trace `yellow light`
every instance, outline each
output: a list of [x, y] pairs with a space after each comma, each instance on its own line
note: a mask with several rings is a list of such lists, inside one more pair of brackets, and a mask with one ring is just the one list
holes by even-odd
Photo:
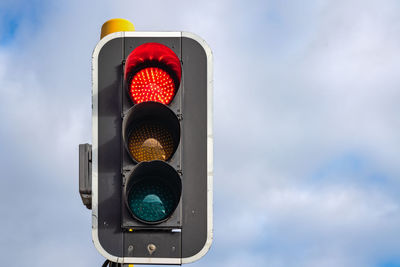
[[109, 20], [102, 25], [101, 32], [101, 39], [105, 36], [112, 33], [116, 32], [129, 31], [135, 31], [134, 25], [129, 21], [125, 19], [117, 18], [115, 19], [113, 19]]
[[161, 160], [165, 161], [169, 159], [173, 152], [174, 147], [173, 140], [171, 133], [161, 125], [157, 123], [149, 122], [141, 125], [133, 130], [129, 138], [129, 150], [133, 158], [138, 162], [156, 160]]

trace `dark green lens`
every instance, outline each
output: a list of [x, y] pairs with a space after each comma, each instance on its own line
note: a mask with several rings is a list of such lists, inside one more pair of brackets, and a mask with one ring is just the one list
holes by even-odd
[[141, 220], [148, 222], [156, 222], [161, 221], [170, 216], [170, 215], [174, 210], [177, 202], [177, 198], [167, 184], [163, 183], [160, 179], [156, 179], [148, 177], [134, 184], [131, 189], [128, 195], [128, 203], [129, 207], [134, 215]]

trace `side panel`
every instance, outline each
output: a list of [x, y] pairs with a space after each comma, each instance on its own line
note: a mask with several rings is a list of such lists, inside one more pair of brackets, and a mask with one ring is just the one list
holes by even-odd
[[122, 50], [123, 46], [123, 38], [117, 38], [111, 40], [104, 45], [99, 54], [98, 61], [98, 163], [98, 235], [101, 246], [110, 254], [123, 258], [123, 233], [122, 233], [119, 220], [115, 219], [121, 217], [121, 211], [117, 208], [121, 202], [121, 189], [122, 183], [120, 161], [121, 163], [121, 153], [120, 149], [121, 137], [121, 105], [120, 103], [121, 87], [123, 83], [122, 66], [123, 56]]
[[182, 137], [183, 145], [183, 208], [182, 251], [182, 257], [186, 258], [194, 256], [202, 250], [206, 243], [207, 237], [207, 148], [207, 56], [201, 45], [193, 39], [186, 38], [182, 38], [182, 63], [184, 71], [183, 76], [184, 95], [183, 102], [184, 125]]

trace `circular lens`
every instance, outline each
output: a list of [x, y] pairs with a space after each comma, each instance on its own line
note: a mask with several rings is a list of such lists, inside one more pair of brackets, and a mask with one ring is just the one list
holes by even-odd
[[163, 161], [167, 161], [171, 159], [178, 147], [180, 140], [180, 123], [178, 118], [170, 108], [163, 104], [156, 102], [147, 102], [134, 105], [126, 114], [123, 119], [122, 126], [122, 137], [125, 148], [134, 163], [158, 160]]
[[175, 195], [168, 185], [162, 182], [159, 178], [147, 177], [142, 180], [134, 184], [128, 194], [128, 205], [133, 214], [138, 218], [146, 222], [157, 222], [166, 219], [174, 210], [178, 201]]
[[149, 101], [159, 102], [163, 104], [169, 104], [173, 98], [175, 93], [175, 84], [173, 79], [167, 72], [160, 68], [154, 67], [149, 67], [141, 70], [134, 75], [131, 81], [130, 90], [131, 96], [133, 100], [136, 104]]
[[129, 151], [134, 159], [138, 162], [156, 160], [161, 160], [166, 161], [171, 157], [174, 150], [174, 144], [173, 139], [171, 133], [160, 124], [153, 122], [147, 122], [133, 129], [129, 138]]
[[133, 218], [143, 223], [150, 224], [156, 224], [164, 221], [171, 217], [178, 205], [181, 197], [182, 188], [182, 184], [180, 176], [174, 168], [163, 161], [155, 160], [156, 161], [138, 163], [137, 165], [128, 176], [124, 187], [123, 196], [125, 204]]
[[137, 104], [142, 102], [153, 101], [168, 105], [172, 100], [178, 89], [181, 80], [182, 72], [181, 64], [180, 60], [173, 50], [167, 46], [153, 42], [140, 45], [131, 52], [126, 59], [124, 73], [124, 78], [128, 85], [126, 89], [134, 104]]

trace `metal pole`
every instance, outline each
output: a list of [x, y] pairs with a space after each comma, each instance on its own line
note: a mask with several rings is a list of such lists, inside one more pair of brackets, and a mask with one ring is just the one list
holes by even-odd
[[[109, 262], [111, 261], [107, 260], [103, 263], [102, 267], [123, 267], [123, 265], [119, 263]], [[134, 267], [134, 265], [133, 264], [129, 264], [129, 267]]]

